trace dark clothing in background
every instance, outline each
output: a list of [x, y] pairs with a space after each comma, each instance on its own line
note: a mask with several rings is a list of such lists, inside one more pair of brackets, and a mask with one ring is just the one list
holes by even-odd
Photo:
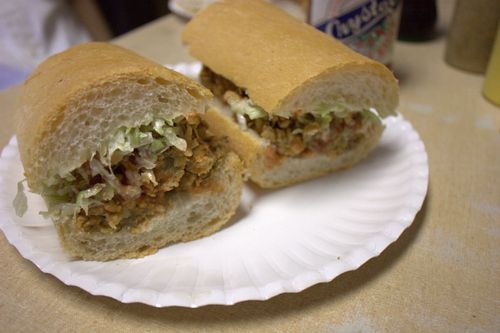
[[97, 0], [97, 3], [107, 21], [112, 32], [115, 37], [120, 35], [169, 13], [167, 2], [166, 0], [149, 0], [145, 1], [137, 0]]

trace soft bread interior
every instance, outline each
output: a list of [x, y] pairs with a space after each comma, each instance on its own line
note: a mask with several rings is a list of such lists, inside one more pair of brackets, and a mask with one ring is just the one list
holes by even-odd
[[169, 205], [165, 213], [159, 214], [148, 221], [145, 228], [139, 232], [131, 232], [125, 228], [115, 233], [107, 234], [99, 232], [84, 232], [69, 220], [60, 220], [55, 223], [62, 245], [70, 255], [86, 260], [94, 260], [103, 261], [118, 258], [136, 258], [151, 254], [166, 245], [175, 242], [193, 240], [213, 233], [227, 223], [239, 204], [242, 185], [241, 177], [242, 165], [238, 157], [233, 153], [229, 153], [219, 160], [209, 176], [198, 188], [194, 188], [192, 192], [180, 192], [174, 191], [169, 194]]

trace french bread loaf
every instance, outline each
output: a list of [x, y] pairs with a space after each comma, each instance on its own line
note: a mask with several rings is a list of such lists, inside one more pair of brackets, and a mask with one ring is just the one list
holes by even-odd
[[[394, 115], [398, 100], [398, 84], [392, 72], [385, 66], [353, 51], [335, 39], [292, 17], [267, 2], [259, 0], [222, 0], [211, 5], [197, 14], [187, 25], [182, 34], [183, 41], [187, 44], [190, 54], [202, 62], [204, 67], [200, 77], [203, 84], [210, 89], [223, 103], [214, 103], [205, 116], [213, 132], [228, 139], [229, 146], [237, 152], [244, 161], [252, 181], [265, 188], [285, 186], [351, 166], [364, 158], [377, 144], [383, 132], [383, 126], [379, 118]], [[314, 130], [317, 134], [309, 135]], [[347, 143], [342, 140], [347, 136]]]

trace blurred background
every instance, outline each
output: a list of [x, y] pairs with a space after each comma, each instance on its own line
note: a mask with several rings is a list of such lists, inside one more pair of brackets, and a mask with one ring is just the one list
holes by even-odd
[[36, 66], [46, 58], [73, 45], [93, 40], [98, 41], [107, 41], [170, 13], [167, 0], [59, 0], [17, 0], [15, 1], [0, 1], [0, 90], [23, 81]]
[[[267, 0], [299, 19], [336, 38], [355, 50], [385, 64], [391, 68], [392, 64], [393, 45], [397, 39], [412, 43], [423, 43], [446, 35], [447, 43], [444, 59], [446, 63], [460, 70], [482, 74], [488, 72], [485, 89], [492, 91], [490, 99], [500, 104], [500, 46], [493, 52], [500, 14], [500, 0], [395, 0]], [[0, 90], [22, 82], [39, 63], [49, 56], [76, 44], [93, 40], [108, 41], [166, 15], [177, 15], [187, 21], [198, 11], [217, 0], [17, 0], [0, 2]], [[439, 6], [453, 6], [453, 17], [448, 27], [437, 27]]]

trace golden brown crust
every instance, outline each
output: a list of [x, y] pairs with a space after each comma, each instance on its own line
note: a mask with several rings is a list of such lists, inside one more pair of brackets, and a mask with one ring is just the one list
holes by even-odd
[[391, 72], [383, 65], [354, 52], [339, 42], [263, 1], [235, 0], [226, 0], [213, 4], [195, 16], [186, 27], [182, 35], [183, 41], [189, 45], [190, 53], [214, 71], [233, 82], [238, 86], [246, 89], [249, 96], [269, 113], [279, 113], [280, 109], [289, 97], [305, 86], [330, 74], [344, 70], [353, 71], [360, 70], [372, 74], [390, 87], [385, 99], [390, 99], [389, 106], [384, 105], [378, 110], [381, 115], [391, 114], [397, 104], [397, 82]]
[[211, 92], [187, 78], [121, 47], [106, 43], [99, 43], [95, 42], [79, 45], [51, 57], [38, 66], [24, 83], [16, 104], [17, 129], [16, 130], [21, 158], [30, 187], [39, 187], [38, 172], [34, 170], [34, 165], [40, 157], [38, 146], [64, 120], [66, 107], [78, 100], [89, 87], [96, 86], [121, 79], [125, 77], [138, 77], [147, 76], [175, 84], [186, 88], [191, 94], [200, 99], [207, 99], [211, 97]]

